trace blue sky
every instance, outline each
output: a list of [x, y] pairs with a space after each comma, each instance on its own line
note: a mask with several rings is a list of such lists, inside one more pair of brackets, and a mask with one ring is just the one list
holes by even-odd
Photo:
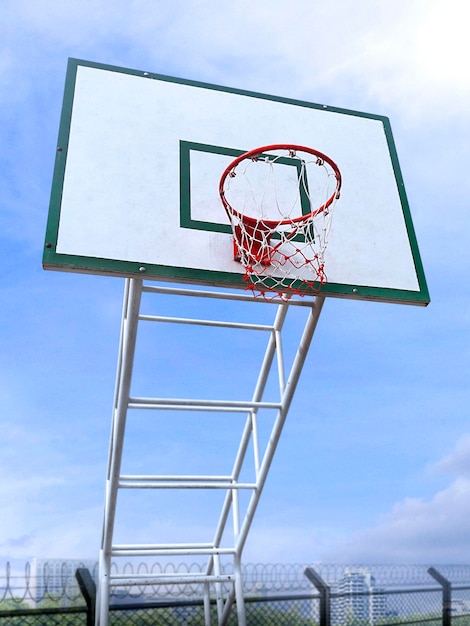
[[[42, 271], [41, 262], [67, 58], [78, 58], [383, 115], [390, 118], [432, 300], [428, 308], [330, 300], [326, 303], [246, 549], [247, 561], [451, 563], [470, 560], [470, 429], [468, 423], [469, 328], [470, 322], [468, 271], [470, 264], [468, 198], [470, 80], [464, 64], [469, 55], [463, 0], [326, 2], [307, 0], [222, 3], [211, 0], [56, 2], [49, 0], [3, 0], [0, 19], [1, 185], [0, 227], [2, 270], [0, 389], [2, 405], [0, 451], [0, 559], [95, 557], [99, 550], [106, 462], [124, 280]], [[184, 462], [195, 438], [205, 459], [219, 458], [206, 433], [175, 428], [178, 440], [170, 442], [174, 458]], [[147, 530], [157, 535], [162, 528], [194, 524], [177, 504], [164, 515], [158, 508]], [[172, 367], [162, 363], [160, 373], [170, 385], [188, 355], [186, 342], [176, 337], [171, 345]], [[199, 364], [192, 372], [214, 367], [212, 382], [219, 385], [217, 353], [204, 347], [190, 355]], [[123, 526], [133, 524], [131, 507]]]

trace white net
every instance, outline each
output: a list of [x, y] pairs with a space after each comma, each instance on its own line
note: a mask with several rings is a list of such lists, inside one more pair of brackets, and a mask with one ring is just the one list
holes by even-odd
[[299, 146], [277, 144], [253, 150], [239, 157], [225, 170], [220, 182], [220, 195], [231, 224], [234, 240], [234, 258], [245, 267], [245, 282], [255, 295], [265, 295], [273, 292], [287, 298], [295, 294], [302, 295], [318, 292], [327, 280], [325, 257], [334, 205], [339, 197], [341, 182], [341, 175], [337, 166], [329, 157], [315, 150]]

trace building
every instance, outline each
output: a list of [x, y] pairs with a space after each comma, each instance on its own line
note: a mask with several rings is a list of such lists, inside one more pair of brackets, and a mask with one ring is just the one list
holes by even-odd
[[30, 582], [30, 593], [33, 601], [37, 605], [42, 601], [49, 600], [60, 599], [60, 606], [69, 606], [80, 594], [75, 575], [76, 570], [81, 567], [88, 568], [93, 575], [97, 562], [89, 560], [57, 559], [40, 559], [34, 558], [31, 563]]
[[342, 577], [335, 586], [333, 592], [339, 596], [334, 599], [331, 606], [332, 622], [346, 624], [361, 621], [373, 624], [387, 616], [387, 597], [382, 593], [383, 589], [377, 587], [375, 579], [366, 568], [346, 568]]

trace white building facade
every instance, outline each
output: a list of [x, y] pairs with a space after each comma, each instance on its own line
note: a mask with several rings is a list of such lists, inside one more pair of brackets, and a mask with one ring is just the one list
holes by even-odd
[[353, 624], [357, 622], [365, 622], [369, 624], [374, 624], [387, 616], [387, 598], [383, 593], [383, 589], [377, 587], [375, 579], [366, 568], [346, 568], [342, 577], [334, 587], [333, 592], [339, 596], [333, 600], [331, 608], [332, 620], [333, 624]]
[[78, 568], [88, 568], [92, 574], [97, 562], [91, 560], [57, 559], [40, 559], [34, 558], [31, 563], [30, 582], [30, 593], [33, 600], [37, 606], [41, 601], [61, 598], [61, 605], [64, 606], [70, 605], [71, 601], [79, 594], [78, 585], [75, 577], [75, 573]]

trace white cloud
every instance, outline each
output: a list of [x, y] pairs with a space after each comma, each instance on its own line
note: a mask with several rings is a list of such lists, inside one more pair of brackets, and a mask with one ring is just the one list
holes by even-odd
[[102, 517], [102, 506], [97, 504], [91, 490], [86, 498], [83, 493], [83, 474], [88, 472], [81, 467], [62, 467], [56, 473], [39, 470], [35, 475], [32, 469], [26, 477], [14, 478], [8, 468], [0, 467], [0, 474], [9, 478], [0, 491], [4, 507], [4, 514], [0, 521], [0, 554], [5, 558], [29, 558], [33, 556], [56, 557], [94, 556], [98, 554], [101, 521]]
[[345, 543], [325, 555], [326, 560], [341, 560], [345, 562], [394, 563], [459, 563], [468, 562], [470, 551], [470, 529], [468, 525], [470, 514], [470, 437], [466, 436], [458, 442], [453, 452], [435, 464], [435, 468], [459, 474], [452, 483], [429, 499], [408, 497], [397, 503], [376, 527], [357, 534]]
[[470, 435], [465, 435], [458, 441], [453, 451], [437, 462], [432, 468], [438, 471], [459, 476], [460, 477], [470, 480]]
[[[26, 0], [9, 2], [9, 13], [28, 44], [19, 56], [35, 54], [40, 49], [47, 51], [46, 64], [68, 56], [94, 57], [90, 60], [122, 64], [131, 63], [137, 57], [147, 59], [152, 71], [188, 72], [188, 77], [257, 90], [267, 90], [287, 96], [308, 98], [314, 101], [326, 96], [334, 97], [336, 106], [365, 105], [371, 98], [383, 105], [385, 114], [391, 107], [416, 120], [441, 113], [442, 117], [465, 112], [470, 98], [470, 79], [464, 65], [469, 55], [469, 40], [465, 32], [466, 4], [464, 0], [411, 0], [405, 3], [386, 0], [379, 5], [373, 0], [366, 0], [359, 4], [344, 0], [331, 3], [322, 3], [303, 0], [287, 3], [282, 0], [262, 0], [256, 4], [246, 0], [222, 5], [215, 0], [171, 3], [136, 0], [132, 3], [104, 1], [97, 5], [88, 1], [72, 4], [40, 0], [32, 4]], [[20, 88], [25, 79], [19, 81], [18, 63], [10, 63], [3, 70]], [[6, 49], [16, 45], [15, 32], [4, 26], [7, 37]]]
[[311, 520], [303, 511], [289, 508], [286, 517], [290, 518], [283, 521], [267, 518], [260, 520], [256, 518], [248, 537], [243, 557], [245, 562], [256, 563], [305, 563], [312, 562], [318, 558], [320, 546], [323, 551], [332, 547], [339, 539], [339, 533], [328, 527], [319, 527], [315, 524], [310, 524]]

